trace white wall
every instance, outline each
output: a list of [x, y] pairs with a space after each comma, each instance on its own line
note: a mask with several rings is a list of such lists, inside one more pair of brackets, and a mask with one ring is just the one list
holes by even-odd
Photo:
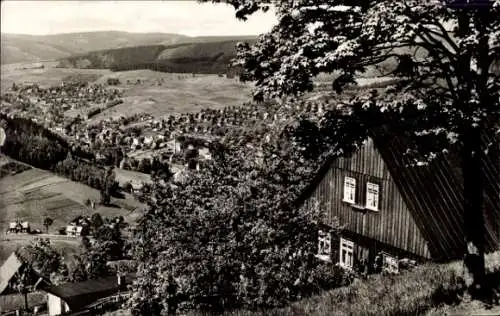
[[49, 316], [53, 316], [63, 314], [61, 313], [67, 312], [69, 311], [69, 307], [61, 298], [49, 293], [48, 296], [47, 304]]

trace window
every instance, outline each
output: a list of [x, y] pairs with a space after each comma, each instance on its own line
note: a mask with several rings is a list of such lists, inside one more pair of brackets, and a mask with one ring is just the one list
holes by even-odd
[[340, 241], [340, 265], [347, 268], [353, 268], [354, 254], [354, 244], [353, 242], [343, 238], [341, 238]]
[[366, 203], [365, 207], [368, 209], [377, 211], [379, 208], [379, 185], [377, 184], [372, 183], [368, 182], [367, 184], [366, 197]]
[[383, 270], [381, 270], [385, 273], [391, 274], [395, 274], [399, 273], [399, 263], [398, 258], [385, 253], [383, 253]]
[[344, 193], [343, 200], [346, 202], [354, 204], [355, 203], [356, 185], [356, 179], [349, 177], [345, 177], [344, 182]]
[[330, 261], [332, 259], [330, 258], [331, 252], [331, 234], [328, 232], [324, 232], [326, 231], [319, 230], [318, 235], [318, 250], [317, 257], [321, 259], [326, 261]]

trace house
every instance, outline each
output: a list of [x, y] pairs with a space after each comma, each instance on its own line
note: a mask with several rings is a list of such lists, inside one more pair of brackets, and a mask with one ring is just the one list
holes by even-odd
[[144, 187], [144, 183], [139, 181], [132, 180], [131, 183], [132, 188], [132, 192], [136, 194], [139, 194]]
[[[350, 156], [331, 159], [321, 168], [317, 177], [305, 191], [299, 202], [310, 208], [316, 202], [326, 211], [318, 235], [318, 255], [320, 259], [334, 261], [347, 268], [354, 268], [360, 262], [366, 262], [371, 269], [376, 261], [390, 266], [402, 258], [423, 261], [431, 260], [441, 262], [463, 257], [465, 246], [464, 236], [463, 181], [459, 155], [456, 150], [451, 150], [449, 154], [438, 157], [426, 165], [409, 166], [409, 159], [404, 153], [407, 147], [402, 138], [381, 134], [365, 141], [363, 145]], [[493, 251], [499, 248], [500, 236], [500, 162], [497, 150], [492, 150], [483, 160], [484, 206], [486, 234], [485, 233], [486, 251]], [[331, 231], [337, 221], [344, 227], [338, 239]]]
[[203, 159], [207, 160], [211, 160], [212, 158], [209, 148], [205, 147], [201, 147], [199, 150], [199, 154]]
[[21, 232], [26, 233], [30, 233], [30, 226], [29, 222], [25, 221], [21, 223], [21, 228], [22, 228]]
[[4, 145], [6, 139], [6, 135], [5, 131], [1, 126], [0, 129], [0, 152], [1, 154], [1, 150]]
[[[26, 266], [25, 260], [23, 260], [19, 253], [13, 252], [7, 259], [0, 267], [0, 294], [7, 294], [11, 293], [16, 292], [14, 285], [19, 272], [21, 274]], [[28, 276], [28, 285], [36, 288], [38, 286], [45, 286], [51, 283], [47, 278], [40, 275], [36, 272], [30, 269], [31, 273]]]
[[128, 274], [124, 276], [111, 276], [99, 279], [73, 283], [67, 283], [57, 286], [48, 286], [44, 288], [48, 295], [47, 303], [48, 313], [51, 316], [70, 312], [76, 312], [87, 309], [90, 306], [98, 301], [123, 292], [128, 292], [127, 286], [132, 284], [132, 282], [135, 278], [135, 274]]
[[17, 222], [10, 222], [8, 232], [11, 233], [18, 233], [22, 231], [22, 227], [21, 223]]
[[154, 141], [154, 137], [152, 136], [146, 136], [144, 139], [143, 143], [147, 145], [151, 144]]
[[81, 236], [82, 231], [83, 227], [79, 225], [68, 225], [66, 228], [66, 234], [71, 236], [78, 237], [76, 236]]

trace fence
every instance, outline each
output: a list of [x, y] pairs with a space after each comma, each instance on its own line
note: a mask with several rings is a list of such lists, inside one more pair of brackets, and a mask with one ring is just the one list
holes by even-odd
[[66, 316], [79, 316], [102, 315], [107, 312], [113, 311], [119, 309], [122, 305], [130, 296], [131, 292], [126, 292], [104, 298], [99, 300], [95, 302], [90, 305], [86, 306], [84, 310], [77, 311], [64, 314]]

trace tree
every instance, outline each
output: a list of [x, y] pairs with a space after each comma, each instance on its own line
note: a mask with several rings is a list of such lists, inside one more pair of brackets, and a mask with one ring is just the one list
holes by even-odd
[[100, 228], [104, 223], [104, 222], [100, 214], [98, 213], [93, 213], [91, 217], [91, 226], [93, 231], [94, 231]]
[[135, 315], [146, 315], [158, 306], [158, 302], [172, 314], [179, 308], [194, 308], [203, 310], [216, 311], [243, 306], [249, 308], [279, 306], [322, 289], [344, 284], [341, 271], [328, 271], [336, 276], [318, 272], [325, 267], [315, 259], [317, 236], [317, 224], [320, 213], [319, 208], [300, 209], [293, 204], [311, 175], [310, 163], [304, 161], [294, 147], [285, 145], [280, 133], [273, 133], [277, 141], [264, 146], [263, 163], [256, 164], [256, 147], [241, 145], [238, 141], [200, 171], [189, 175], [184, 182], [176, 182], [174, 186], [162, 185], [162, 179], [155, 177], [148, 200], [149, 208], [142, 220], [134, 238], [134, 257], [139, 263], [138, 278], [130, 304]]
[[40, 275], [58, 282], [61, 282], [65, 280], [67, 276], [67, 268], [65, 263], [64, 263], [62, 255], [52, 247], [49, 239], [39, 239], [20, 249], [22, 250], [21, 255], [24, 261], [35, 271]]
[[53, 219], [52, 219], [49, 217], [45, 217], [43, 221], [43, 225], [45, 226], [46, 230], [47, 234], [48, 232], [49, 227], [53, 224]]
[[122, 225], [124, 221], [123, 217], [117, 217], [111, 221], [108, 219], [103, 220], [98, 212], [92, 215], [93, 240], [91, 241], [86, 237], [82, 238], [82, 244], [83, 248], [81, 254], [75, 257], [74, 263], [71, 272], [71, 277], [73, 282], [84, 281], [90, 279], [96, 279], [108, 275], [111, 271], [107, 265], [108, 261], [122, 260], [124, 256], [124, 241], [121, 234]]
[[103, 255], [108, 261], [119, 260], [123, 258], [123, 253], [124, 241], [121, 234], [121, 223], [116, 223], [116, 222], [112, 224], [102, 225], [94, 232], [93, 236], [97, 245], [99, 245], [100, 251]]
[[111, 197], [108, 191], [109, 190], [103, 189], [100, 192], [100, 203], [103, 205], [109, 205], [111, 200]]
[[[345, 102], [358, 118], [358, 128], [368, 133], [384, 125], [394, 134], [402, 134], [412, 139], [412, 146], [407, 150], [423, 163], [441, 154], [453, 146], [461, 147], [462, 171], [464, 178], [464, 243], [465, 263], [474, 280], [472, 289], [480, 289], [485, 282], [484, 247], [485, 232], [482, 206], [481, 159], [490, 144], [482, 142], [482, 134], [492, 143], [498, 142], [500, 107], [499, 101], [500, 75], [492, 71], [500, 56], [500, 1], [423, 1], [417, 0], [400, 2], [387, 0], [367, 1], [301, 0], [274, 2], [278, 22], [269, 33], [262, 35], [253, 47], [243, 44], [238, 47], [237, 64], [242, 67], [241, 80], [256, 81], [254, 99], [279, 98], [287, 96], [296, 97], [314, 88], [312, 79], [320, 73], [333, 73], [332, 88], [340, 93], [355, 82], [356, 77], [363, 73], [374, 72], [381, 66], [392, 71], [385, 74], [399, 79], [382, 93], [371, 92], [359, 95]], [[235, 7], [237, 18], [244, 19], [256, 11], [269, 9], [271, 0], [230, 1], [225, 1]]]

